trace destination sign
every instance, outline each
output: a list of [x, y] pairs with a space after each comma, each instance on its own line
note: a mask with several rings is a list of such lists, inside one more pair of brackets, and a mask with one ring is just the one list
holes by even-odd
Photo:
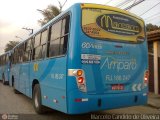
[[82, 29], [85, 34], [91, 37], [98, 39], [111, 40], [122, 41], [139, 42], [139, 41], [143, 42], [145, 37], [144, 28], [144, 23], [142, 19], [138, 18], [135, 16], [125, 12], [124, 13], [116, 11], [106, 10], [108, 9], [97, 9], [87, 8], [83, 8], [82, 11]]

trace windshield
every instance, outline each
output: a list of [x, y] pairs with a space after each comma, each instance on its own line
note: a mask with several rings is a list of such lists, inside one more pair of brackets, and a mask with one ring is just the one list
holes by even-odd
[[109, 10], [102, 9], [84, 8], [82, 10], [82, 28], [85, 34], [86, 34], [91, 37], [101, 39], [120, 40], [124, 41], [137, 42], [138, 39], [143, 39], [140, 41], [144, 41], [144, 35], [145, 37], [144, 30], [144, 25], [143, 21], [135, 17], [125, 14], [122, 13]]

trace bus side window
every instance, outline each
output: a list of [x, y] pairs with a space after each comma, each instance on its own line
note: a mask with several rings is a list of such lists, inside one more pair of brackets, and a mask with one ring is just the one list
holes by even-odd
[[18, 60], [17, 47], [14, 51], [14, 64], [16, 64]]
[[[40, 59], [45, 58], [46, 54], [46, 48], [48, 37], [48, 32], [46, 28], [45, 30], [41, 32], [37, 35], [36, 35], [34, 40], [34, 44], [33, 47], [34, 45], [33, 52], [33, 58], [31, 59], [36, 60]], [[32, 52], [31, 50], [30, 52]]]
[[25, 43], [24, 56], [23, 54], [24, 63], [26, 61], [30, 61], [31, 59], [30, 58], [31, 54], [31, 50], [32, 42], [31, 44], [32, 40], [31, 42], [32, 39], [30, 39], [25, 42]]
[[39, 34], [35, 36], [34, 43], [33, 56], [33, 60], [36, 60], [41, 58], [41, 49], [40, 42], [41, 34], [39, 32]]
[[1, 58], [1, 66], [3, 66], [3, 55]]
[[68, 41], [69, 31], [69, 25], [70, 21], [69, 23], [70, 19], [70, 16], [69, 15], [67, 16], [63, 19], [62, 26], [62, 30], [61, 39], [60, 50], [60, 54], [65, 54], [67, 50]]
[[59, 21], [52, 25], [51, 29], [50, 30], [50, 35], [49, 50], [49, 57], [58, 56], [59, 54], [59, 46], [60, 42], [61, 30], [61, 26], [62, 20]]
[[49, 57], [64, 55], [66, 53], [67, 49], [68, 38], [69, 30], [69, 22], [70, 17], [69, 15], [65, 17], [61, 20], [52, 25], [50, 29], [50, 36], [48, 48], [48, 52], [47, 52]]
[[32, 49], [33, 47], [33, 38], [32, 38], [28, 41], [30, 41], [28, 44], [28, 61], [31, 61], [32, 57], [33, 52], [32, 54], [33, 51]]
[[5, 57], [6, 55], [5, 60], [5, 64], [7, 64], [8, 56], [6, 53]]
[[14, 63], [16, 64], [18, 62], [18, 58], [17, 49], [17, 47], [14, 52]]
[[24, 44], [24, 49], [23, 60], [24, 62], [27, 61], [27, 45], [28, 41], [27, 40]]
[[13, 50], [12, 57], [12, 62], [11, 60], [12, 64], [15, 64], [15, 50]]
[[45, 58], [46, 56], [46, 49], [48, 37], [48, 30], [47, 29], [41, 33], [41, 39], [42, 53], [42, 58]]
[[5, 65], [5, 54], [3, 57], [3, 65]]
[[24, 43], [22, 44], [18, 47], [18, 54], [19, 58], [18, 63], [22, 63], [23, 61], [24, 48], [25, 49]]
[[6, 63], [6, 55], [4, 55], [4, 66]]

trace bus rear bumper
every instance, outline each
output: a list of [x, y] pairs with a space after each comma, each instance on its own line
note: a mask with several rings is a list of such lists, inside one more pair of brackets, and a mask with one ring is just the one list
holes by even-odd
[[111, 94], [93, 95], [81, 94], [77, 94], [77, 92], [71, 92], [68, 99], [68, 114], [79, 114], [91, 112], [93, 111], [106, 110], [118, 108], [127, 107], [132, 106], [143, 105], [147, 104], [147, 93], [141, 92], [124, 93], [120, 94]]

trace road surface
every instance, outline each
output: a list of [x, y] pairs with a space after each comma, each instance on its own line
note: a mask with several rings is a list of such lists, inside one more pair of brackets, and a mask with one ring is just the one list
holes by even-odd
[[6, 85], [4, 86], [0, 81], [0, 120], [6, 117], [5, 115], [7, 114], [10, 119], [13, 118], [21, 120], [29, 120], [27, 119], [34, 120], [85, 120], [96, 119], [96, 117], [100, 117], [97, 115], [105, 115], [106, 118], [110, 117], [110, 115], [123, 114], [160, 114], [160, 110], [147, 106], [140, 106], [124, 108], [111, 110], [96, 112], [80, 115], [67, 115], [63, 113], [57, 111], [51, 110], [49, 110], [46, 114], [42, 115], [38, 115], [37, 112], [36, 114], [32, 105], [32, 100], [24, 95], [22, 94], [14, 94], [12, 87], [6, 86]]

